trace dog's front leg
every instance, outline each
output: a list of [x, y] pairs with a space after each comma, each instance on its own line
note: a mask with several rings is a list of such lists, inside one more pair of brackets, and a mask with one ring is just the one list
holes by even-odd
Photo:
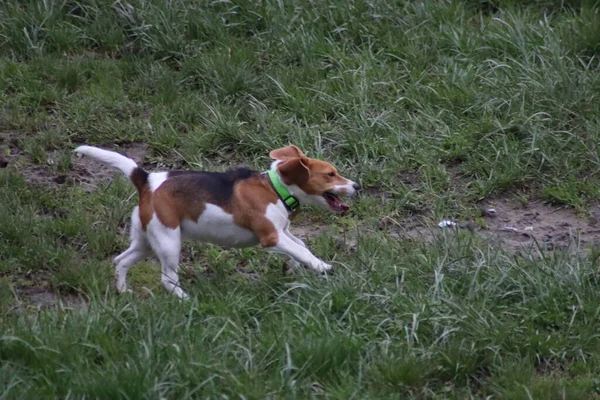
[[[284, 274], [291, 274], [296, 270], [300, 270], [303, 265], [301, 264], [292, 257], [288, 255], [289, 259], [287, 266], [284, 266]], [[306, 244], [300, 239], [294, 236], [290, 231], [289, 226], [284, 230], [284, 234], [286, 235], [296, 243], [300, 245], [305, 248], [307, 248]]]
[[284, 254], [288, 256], [297, 263], [302, 264], [318, 272], [323, 273], [331, 269], [331, 265], [328, 264], [314, 256], [301, 240], [293, 236], [289, 230], [289, 222], [287, 214], [281, 213], [272, 218], [256, 219], [253, 224], [252, 228], [255, 234], [259, 237], [261, 246], [267, 250], [272, 252]]
[[266, 249], [273, 252], [285, 254], [287, 255], [296, 262], [307, 266], [316, 271], [322, 273], [331, 269], [331, 265], [328, 264], [319, 259], [315, 256], [304, 246], [293, 240], [286, 234], [282, 232], [279, 236], [277, 241], [278, 242], [271, 246], [265, 246]]
[[303, 247], [307, 248], [306, 244], [300, 239], [294, 236], [289, 229], [290, 228], [286, 228], [285, 230], [284, 228], [284, 234], [287, 236], [296, 243], [302, 246]]

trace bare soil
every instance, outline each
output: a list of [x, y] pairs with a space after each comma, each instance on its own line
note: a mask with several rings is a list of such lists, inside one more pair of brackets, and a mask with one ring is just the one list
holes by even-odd
[[482, 219], [465, 221], [446, 219], [457, 224], [453, 226], [441, 227], [437, 224], [443, 221], [433, 221], [422, 216], [415, 216], [404, 219], [383, 218], [379, 226], [400, 239], [419, 239], [430, 240], [444, 230], [454, 229], [469, 230], [512, 253], [529, 252], [533, 249], [583, 251], [594, 245], [600, 244], [600, 205], [592, 206], [586, 215], [579, 215], [574, 209], [557, 207], [537, 200], [523, 204], [509, 197], [500, 197], [482, 202]]
[[11, 283], [13, 290], [15, 306], [19, 308], [25, 307], [46, 308], [51, 308], [60, 306], [70, 308], [80, 308], [86, 305], [87, 301], [84, 295], [72, 292], [62, 292], [52, 287], [51, 280], [48, 271], [42, 270], [32, 273], [31, 271], [25, 272], [10, 273], [6, 272], [0, 273], [0, 278], [8, 279]]
[[49, 308], [56, 307], [60, 305], [64, 307], [73, 308], [80, 308], [85, 306], [87, 302], [83, 297], [70, 294], [58, 294], [49, 288], [44, 286], [40, 286], [36, 287], [32, 286], [29, 286], [18, 289], [18, 293], [22, 300], [27, 304], [35, 306], [37, 308]]
[[[80, 184], [87, 190], [93, 190], [102, 182], [112, 179], [119, 171], [88, 157], [81, 157], [73, 152], [72, 159], [72, 167], [67, 173], [62, 173], [55, 168], [57, 153], [47, 152], [47, 162], [43, 164], [34, 164], [30, 158], [18, 145], [17, 134], [5, 133], [0, 133], [0, 167], [16, 168], [28, 182], [41, 185]], [[147, 165], [145, 161], [149, 148], [141, 142], [121, 145], [112, 149], [133, 159], [141, 166]]]
[[484, 217], [487, 228], [482, 228], [477, 231], [484, 236], [496, 241], [504, 247], [514, 251], [518, 251], [532, 247], [537, 246], [546, 250], [565, 249], [579, 250], [600, 243], [600, 226], [597, 221], [600, 216], [600, 209], [598, 205], [590, 208], [587, 215], [578, 215], [573, 209], [557, 207], [540, 201], [535, 201], [522, 204], [509, 199], [498, 198], [487, 202], [485, 210], [494, 209], [495, 213], [484, 212]]

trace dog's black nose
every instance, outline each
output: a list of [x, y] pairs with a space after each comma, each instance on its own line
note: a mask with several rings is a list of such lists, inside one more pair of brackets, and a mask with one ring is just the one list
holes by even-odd
[[356, 183], [355, 184], [354, 182], [353, 187], [357, 192], [360, 188], [360, 185]]

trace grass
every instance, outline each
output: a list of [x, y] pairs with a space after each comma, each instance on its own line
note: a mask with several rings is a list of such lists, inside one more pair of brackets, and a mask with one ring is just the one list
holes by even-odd
[[[0, 8], [0, 154], [17, 161], [0, 173], [0, 398], [487, 398], [597, 398], [600, 391], [597, 251], [580, 249], [575, 241], [568, 251], [513, 254], [468, 232], [441, 232], [428, 239], [400, 240], [378, 227], [383, 218], [401, 221], [416, 212], [433, 218], [477, 216], [480, 200], [497, 196], [542, 200], [584, 212], [599, 199], [600, 80], [599, 76], [600, 10], [595, 2], [519, 1], [508, 0], [451, 2], [371, 1], [288, 2], [235, 0], [229, 2], [64, 0], [30, 1], [4, 0]], [[265, 169], [269, 149], [292, 142], [315, 157], [326, 158], [369, 190], [353, 203], [353, 215], [341, 219], [313, 210], [303, 223], [325, 226], [309, 243], [315, 254], [336, 264], [337, 274], [325, 280], [306, 274], [282, 278], [280, 259], [254, 249], [224, 250], [210, 245], [186, 247], [183, 276], [192, 301], [182, 304], [161, 290], [155, 265], [146, 262], [131, 271], [135, 296], [116, 296], [110, 287], [112, 257], [126, 247], [125, 226], [134, 203], [130, 183], [119, 177], [90, 191], [68, 178], [65, 184], [40, 184], [31, 174], [76, 176], [70, 149], [81, 143], [109, 146], [143, 143], [150, 146], [146, 161], [156, 167], [221, 168], [237, 163]], [[86, 301], [41, 308], [20, 300], [25, 289], [42, 285], [68, 300], [79, 296]]]

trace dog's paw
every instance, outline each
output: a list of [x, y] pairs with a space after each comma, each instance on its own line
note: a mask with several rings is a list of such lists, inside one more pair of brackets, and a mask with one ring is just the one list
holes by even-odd
[[315, 269], [317, 273], [318, 273], [321, 275], [328, 275], [332, 273], [333, 271], [333, 269], [331, 265], [324, 262], [321, 262]]
[[185, 292], [182, 290], [178, 288], [176, 288], [180, 290], [174, 290], [173, 293], [177, 297], [182, 301], [185, 301], [183, 302], [190, 300], [190, 296]]
[[116, 293], [120, 295], [131, 293], [133, 293], [133, 291], [129, 288], [128, 288], [126, 284], [122, 284], [116, 283], [115, 286]]

